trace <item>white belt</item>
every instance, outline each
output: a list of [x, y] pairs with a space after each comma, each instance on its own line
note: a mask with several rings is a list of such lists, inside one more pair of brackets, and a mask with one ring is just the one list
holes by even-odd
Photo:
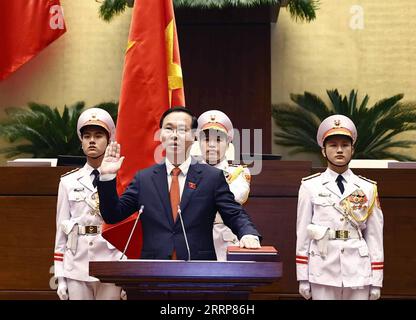
[[339, 230], [329, 229], [328, 232], [329, 240], [341, 240], [356, 239], [360, 239], [360, 236], [356, 230]]
[[102, 226], [100, 225], [87, 225], [89, 226], [78, 225], [78, 234], [81, 235], [89, 235], [100, 234], [102, 231]]

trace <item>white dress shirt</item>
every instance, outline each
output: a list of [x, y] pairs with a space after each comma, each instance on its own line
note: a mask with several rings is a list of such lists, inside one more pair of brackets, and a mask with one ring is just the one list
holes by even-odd
[[[182, 172], [178, 175], [178, 179], [180, 191], [180, 200], [182, 197], [182, 195], [186, 179], [187, 174], [191, 163], [191, 157], [189, 156], [180, 166], [179, 164], [179, 168]], [[171, 176], [172, 171], [175, 167], [166, 157], [165, 160], [167, 174], [168, 186], [169, 191], [172, 181], [172, 174]]]

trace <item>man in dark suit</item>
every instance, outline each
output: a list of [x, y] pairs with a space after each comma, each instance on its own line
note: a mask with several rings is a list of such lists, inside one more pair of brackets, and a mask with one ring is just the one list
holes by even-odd
[[[253, 248], [260, 248], [260, 235], [244, 210], [234, 199], [222, 171], [205, 164], [198, 163], [188, 155], [194, 139], [194, 131], [197, 127], [197, 120], [188, 109], [181, 107], [168, 109], [162, 116], [160, 122], [160, 140], [166, 151], [165, 163], [158, 164], [138, 172], [122, 196], [117, 196], [115, 177], [124, 159], [120, 154], [120, 145], [114, 142], [109, 145], [101, 166], [101, 175], [98, 187], [101, 214], [107, 223], [116, 223], [123, 220], [139, 209], [143, 205], [144, 211], [141, 217], [143, 236], [143, 245], [141, 258], [148, 259], [216, 260], [212, 233], [214, 220], [217, 210], [221, 215], [224, 222], [240, 238], [240, 247]], [[187, 237], [183, 237], [185, 230]]]

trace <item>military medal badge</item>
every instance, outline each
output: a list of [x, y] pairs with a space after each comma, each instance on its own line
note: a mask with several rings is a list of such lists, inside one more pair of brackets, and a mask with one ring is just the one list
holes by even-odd
[[368, 199], [364, 192], [360, 189], [355, 190], [352, 194], [348, 196], [348, 200], [352, 206], [352, 208], [354, 211], [358, 210], [367, 209], [366, 203], [368, 202]]
[[360, 222], [365, 221], [368, 215], [368, 199], [366, 195], [361, 189], [357, 189], [352, 193], [345, 199], [345, 204], [344, 204], [347, 208], [347, 210], [353, 217], [357, 222]]

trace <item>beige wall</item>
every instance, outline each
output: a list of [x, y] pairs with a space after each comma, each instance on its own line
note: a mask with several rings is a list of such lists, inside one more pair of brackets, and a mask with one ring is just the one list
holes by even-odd
[[[316, 21], [309, 24], [303, 23], [294, 23], [285, 9], [281, 10], [277, 24], [272, 29], [272, 103], [290, 102], [289, 94], [310, 91], [326, 99], [326, 89], [338, 88], [341, 93], [346, 94], [352, 89], [358, 89], [361, 97], [367, 93], [370, 97], [370, 106], [379, 99], [399, 93], [405, 93], [405, 101], [416, 100], [416, 19], [416, 8], [414, 0], [321, 0], [321, 8], [317, 13], [318, 17]], [[359, 5], [363, 8], [364, 18], [364, 29], [353, 29], [349, 26], [355, 15], [349, 12], [354, 5]], [[274, 144], [272, 152], [281, 153], [287, 159], [313, 159], [309, 156], [302, 154], [292, 157], [288, 155], [288, 150]], [[416, 149], [411, 153], [416, 156]]]
[[[93, 0], [60, 0], [64, 10], [67, 32], [38, 55], [5, 80], [0, 83], [0, 115], [4, 117], [4, 108], [12, 106], [25, 106], [27, 102], [32, 101], [43, 103], [61, 108], [66, 104], [70, 105], [78, 101], [85, 101], [88, 106], [101, 102], [118, 100], [124, 59], [124, 52], [127, 42], [131, 13], [130, 9], [110, 23], [103, 22], [98, 16], [98, 10], [99, 4]], [[0, 154], [0, 165], [5, 164], [5, 159]], [[6, 145], [5, 141], [0, 141], [0, 148]]]

